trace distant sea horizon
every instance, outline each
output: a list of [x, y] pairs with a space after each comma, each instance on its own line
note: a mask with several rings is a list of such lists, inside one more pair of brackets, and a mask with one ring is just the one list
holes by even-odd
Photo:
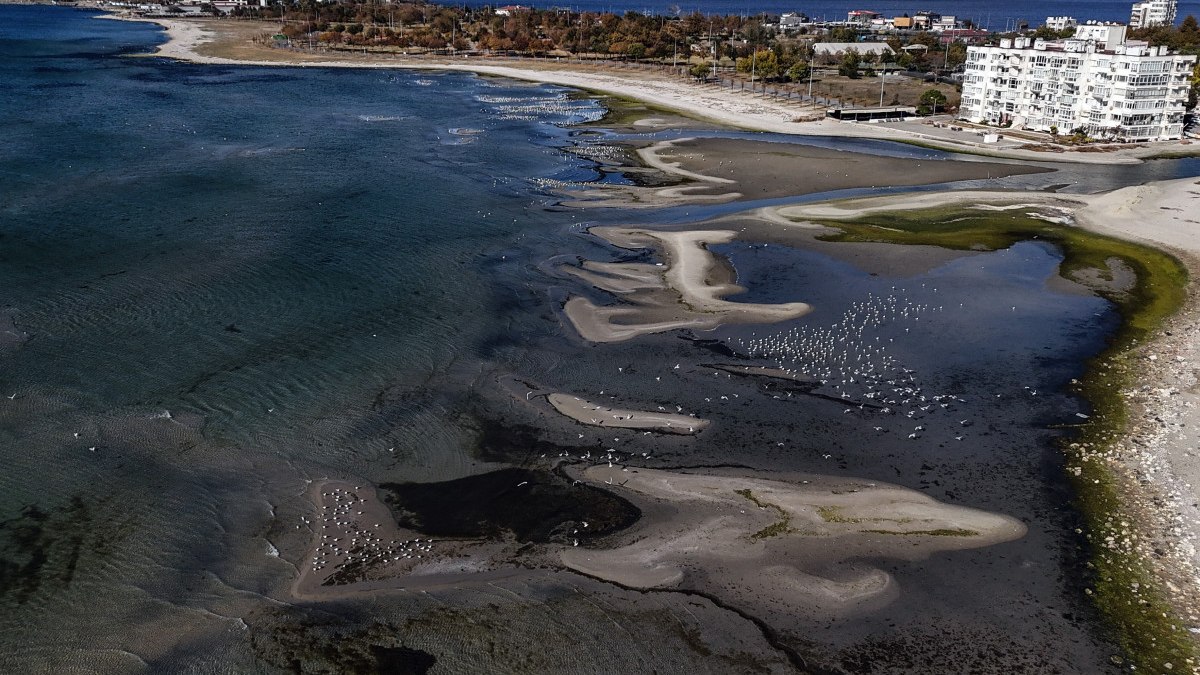
[[[687, 15], [697, 11], [706, 14], [731, 15], [777, 15], [789, 12], [805, 14], [810, 17], [826, 21], [844, 20], [850, 10], [874, 10], [888, 17], [930, 11], [970, 20], [989, 30], [1004, 30], [1025, 21], [1032, 27], [1040, 26], [1048, 16], [1072, 16], [1081, 22], [1090, 20], [1128, 23], [1132, 2], [1124, 0], [1101, 0], [1085, 2], [1074, 0], [1052, 0], [1045, 2], [1019, 0], [999, 4], [985, 0], [822, 0], [818, 2], [803, 2], [792, 0], [704, 0], [700, 2], [677, 0], [576, 0], [572, 2], [559, 2], [555, 0], [522, 0], [515, 2], [499, 2], [484, 0], [469, 0], [464, 4], [477, 7], [516, 4], [544, 9], [558, 7], [575, 11], [611, 12], [621, 14], [631, 11], [656, 15]], [[1200, 0], [1179, 2], [1176, 24], [1189, 14], [1200, 17]]]

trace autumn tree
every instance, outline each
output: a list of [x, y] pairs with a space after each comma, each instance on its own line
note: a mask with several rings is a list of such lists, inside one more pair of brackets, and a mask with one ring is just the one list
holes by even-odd
[[838, 70], [839, 74], [850, 79], [859, 79], [859, 74], [858, 70], [860, 61], [860, 55], [857, 49], [846, 49], [839, 63]]

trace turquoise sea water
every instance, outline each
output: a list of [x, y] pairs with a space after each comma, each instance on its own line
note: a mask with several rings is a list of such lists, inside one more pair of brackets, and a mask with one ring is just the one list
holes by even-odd
[[[676, 672], [730, 672], [728, 654], [771, 650], [760, 628], [702, 597], [629, 592], [568, 574], [472, 589], [305, 604], [284, 601], [306, 533], [305, 481], [326, 477], [375, 482], [453, 479], [506, 465], [475, 452], [483, 429], [527, 425], [551, 443], [572, 443], [577, 429], [520, 412], [496, 384], [517, 378], [584, 395], [612, 389], [617, 364], [638, 375], [619, 385], [630, 404], [679, 403], [714, 420], [714, 431], [693, 442], [622, 435], [623, 448], [655, 452], [654, 466], [732, 465], [863, 477], [906, 485], [940, 499], [1016, 515], [1030, 526], [1030, 536], [1011, 544], [913, 562], [877, 561], [901, 584], [902, 599], [872, 614], [829, 618], [798, 612], [795, 624], [774, 627], [795, 650], [846, 672], [896, 672], [904, 664], [980, 664], [976, 672], [1102, 671], [1110, 652], [1076, 593], [1076, 553], [1049, 427], [1084, 408], [1058, 391], [1115, 326], [1109, 306], [1095, 297], [1046, 287], [1060, 257], [1051, 247], [1029, 242], [992, 254], [960, 257], [903, 275], [867, 270], [822, 252], [740, 242], [719, 247], [748, 289], [739, 301], [811, 301], [817, 311], [785, 327], [732, 327], [697, 336], [735, 345], [759, 332], [830, 325], [867, 297], [899, 292], [910, 303], [946, 306], [915, 330], [887, 329], [898, 357], [933, 389], [963, 394], [961, 413], [977, 421], [971, 444], [953, 443], [957, 420], [934, 420], [919, 450], [897, 435], [879, 437], [826, 401], [756, 398], [752, 382], [712, 383], [700, 366], [715, 355], [673, 333], [603, 347], [581, 343], [559, 313], [562, 300], [577, 293], [612, 301], [555, 271], [564, 260], [650, 259], [648, 254], [612, 249], [586, 233], [586, 225], [681, 219], [680, 212], [585, 211], [560, 207], [545, 185], [599, 177], [593, 166], [561, 148], [583, 140], [572, 125], [602, 115], [601, 102], [560, 89], [460, 74], [194, 66], [141, 57], [163, 38], [157, 29], [62, 8], [0, 6], [0, 474], [0, 670], [7, 672], [285, 672], [297, 660], [316, 670], [383, 672], [386, 664], [451, 672]], [[1093, 177], [1102, 187], [1191, 170], [1188, 163], [1160, 163], [1144, 169], [1112, 169]], [[745, 404], [716, 407], [705, 400], [739, 391]], [[856, 142], [856, 149], [926, 153]]]

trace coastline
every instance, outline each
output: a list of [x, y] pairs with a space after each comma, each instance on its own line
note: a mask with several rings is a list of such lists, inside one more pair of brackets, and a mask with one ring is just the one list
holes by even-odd
[[[1194, 430], [1200, 421], [1196, 365], [1200, 363], [1200, 301], [1192, 281], [1185, 304], [1152, 337], [1128, 350], [1132, 381], [1123, 393], [1128, 419], [1123, 436], [1112, 444], [1104, 461], [1131, 502], [1115, 515], [1134, 521], [1129, 545], [1156, 570], [1158, 577], [1179, 594], [1174, 606], [1192, 611], [1180, 611], [1194, 637], [1200, 629], [1195, 599], [1200, 596], [1200, 554], [1194, 544], [1200, 537], [1200, 467]], [[802, 135], [833, 135], [915, 142], [951, 151], [980, 152], [972, 148], [891, 135], [869, 127], [828, 121], [793, 123], [782, 114], [799, 108], [672, 81], [654, 81], [559, 69], [542, 70], [441, 60], [329, 61], [319, 59], [263, 61], [200, 55], [197, 50], [209, 37], [201, 26], [186, 21], [147, 19], [166, 27], [171, 40], [155, 55], [200, 63], [329, 67], [366, 67], [458, 70], [568, 86], [638, 99], [662, 107], [737, 127]], [[920, 196], [930, 206], [943, 206], [989, 194], [1011, 203], [1056, 205], [1071, 211], [1078, 225], [1092, 231], [1144, 242], [1172, 251], [1187, 266], [1194, 280], [1200, 269], [1200, 226], [1186, 216], [1197, 211], [1200, 183], [1194, 178], [1123, 188], [1106, 194], [1061, 196], [1002, 193], [934, 193]], [[1123, 154], [1081, 153], [1051, 155], [1019, 150], [987, 152], [998, 157], [1101, 163], [1131, 163], [1152, 155], [1149, 146]], [[881, 210], [895, 209], [902, 198], [878, 198]], [[826, 211], [821, 218], [838, 217]]]
[[[1094, 553], [1096, 589], [1087, 589], [1108, 612], [1128, 611], [1133, 601], [1168, 605], [1181, 625], [1173, 628], [1195, 647], [1200, 640], [1200, 477], [1200, 297], [1195, 281], [1200, 272], [1200, 219], [1190, 216], [1200, 211], [1200, 179], [1193, 177], [1145, 184], [1092, 195], [967, 191], [893, 195], [776, 208], [771, 220], [784, 226], [809, 227], [810, 222], [852, 221], [875, 214], [925, 209], [1038, 210], [1060, 214], [1080, 229], [1161, 249], [1174, 256], [1189, 273], [1184, 298], [1172, 314], [1132, 331], [1092, 362], [1078, 389], [1097, 409], [1065, 450], [1090, 529], [1083, 533]], [[1172, 664], [1184, 672], [1200, 672], [1196, 663]], [[1131, 587], [1102, 583], [1134, 578]]]
[[[475, 58], [427, 57], [384, 55], [321, 54], [277, 49], [249, 44], [247, 26], [262, 31], [273, 24], [252, 24], [223, 20], [188, 20], [133, 17], [110, 14], [104, 18], [154, 23], [164, 27], [168, 40], [151, 55], [199, 64], [342, 68], [390, 68], [420, 70], [460, 71], [570, 87], [639, 101], [662, 109], [740, 129], [805, 136], [833, 136], [894, 141], [946, 151], [1009, 159], [1097, 164], [1134, 164], [1161, 156], [1200, 155], [1200, 145], [1186, 140], [1140, 145], [1107, 152], [1044, 152], [1022, 148], [1024, 141], [1001, 147], [977, 141], [974, 131], [956, 132], [915, 122], [892, 123], [884, 125], [843, 122], [825, 118], [823, 106], [777, 101], [763, 96], [730, 91], [711, 84], [702, 85], [636, 69], [610, 68], [611, 72], [598, 72], [592, 68], [573, 67], [570, 62], [523, 60], [511, 65], [500, 65]], [[215, 27], [229, 28], [220, 34]]]

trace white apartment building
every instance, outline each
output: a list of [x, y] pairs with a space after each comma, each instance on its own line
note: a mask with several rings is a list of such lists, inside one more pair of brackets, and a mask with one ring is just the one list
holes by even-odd
[[1078, 23], [1074, 17], [1068, 16], [1048, 16], [1045, 23], [1047, 28], [1054, 31], [1061, 32], [1067, 29], [1076, 27]]
[[973, 122], [1043, 131], [1056, 129], [1065, 134], [1081, 128], [1093, 138], [1119, 142], [1173, 140], [1182, 137], [1184, 112], [1190, 86], [1189, 76], [1196, 57], [1169, 53], [1166, 47], [1151, 47], [1146, 42], [1127, 41], [1122, 24], [1090, 24], [1079, 25], [1075, 39], [1052, 41], [1017, 38], [1000, 40], [1000, 46], [968, 47], [959, 117]]
[[1175, 22], [1177, 10], [1177, 0], [1143, 0], [1132, 5], [1131, 16], [1129, 25], [1130, 29], [1161, 26], [1171, 26]]

